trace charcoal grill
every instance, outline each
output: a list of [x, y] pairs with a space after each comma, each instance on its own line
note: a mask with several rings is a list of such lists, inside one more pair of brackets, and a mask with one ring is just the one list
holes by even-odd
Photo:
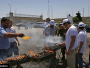
[[40, 62], [50, 58], [56, 54], [52, 53], [49, 53], [49, 52], [44, 55], [42, 54], [46, 52], [45, 51], [42, 52], [37, 54], [40, 54], [40, 57], [38, 58], [30, 57], [30, 60], [36, 62]]
[[[11, 58], [15, 58], [20, 56], [25, 55], [25, 57], [20, 59], [6, 59], [2, 60], [7, 62], [5, 63], [1, 63], [4, 64], [9, 64], [10, 67], [9, 68], [13, 67], [11, 66], [15, 66], [15, 65], [24, 63], [32, 61], [39, 63], [39, 67], [40, 65], [40, 63], [45, 60], [48, 59], [50, 59], [53, 55], [54, 57], [54, 53], [49, 53], [49, 52], [44, 55], [43, 54], [45, 51], [42, 52], [37, 54], [40, 54], [40, 57], [39, 58], [35, 58], [29, 55], [23, 54], [18, 56], [10, 57]], [[1, 62], [2, 62], [2, 61], [1, 60]]]

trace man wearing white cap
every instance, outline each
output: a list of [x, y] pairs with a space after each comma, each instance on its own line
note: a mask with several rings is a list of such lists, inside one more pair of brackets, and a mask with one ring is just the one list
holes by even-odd
[[58, 45], [62, 45], [65, 44], [66, 46], [66, 51], [67, 59], [68, 67], [71, 68], [75, 68], [75, 63], [74, 65], [75, 61], [75, 56], [78, 48], [78, 44], [77, 40], [78, 32], [76, 27], [72, 25], [68, 19], [64, 19], [63, 22], [64, 27], [67, 29], [68, 29], [66, 33], [65, 42], [64, 42]]
[[47, 25], [45, 28], [45, 32], [44, 30], [45, 36], [55, 36], [56, 35], [57, 27], [55, 26], [55, 22], [56, 21], [52, 20], [50, 21], [50, 25]]
[[78, 35], [78, 40], [79, 46], [76, 56], [76, 68], [78, 68], [78, 62], [79, 64], [79, 68], [83, 68], [83, 57], [82, 59], [83, 53], [87, 52], [86, 51], [86, 42], [87, 34], [84, 28], [84, 23], [82, 22], [81, 21], [78, 25], [78, 30], [80, 31]]
[[50, 18], [48, 17], [47, 16], [46, 21], [44, 24], [43, 34], [44, 38], [44, 49], [46, 45], [46, 37], [44, 31], [46, 26], [50, 25]]

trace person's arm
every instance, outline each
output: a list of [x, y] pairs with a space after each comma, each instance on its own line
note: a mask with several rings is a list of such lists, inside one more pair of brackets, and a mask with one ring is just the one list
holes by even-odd
[[64, 45], [65, 45], [65, 42], [58, 44], [59, 46]]
[[15, 37], [16, 40], [18, 44], [18, 47], [20, 45], [19, 41], [17, 37]]
[[22, 37], [26, 36], [22, 33], [6, 33], [2, 36], [9, 38], [16, 37]]
[[90, 48], [90, 44], [89, 42], [89, 46]]
[[47, 31], [48, 33], [48, 26], [47, 28], [46, 26], [44, 31], [46, 38], [48, 36]]
[[83, 42], [80, 42], [79, 48], [77, 52], [77, 54], [79, 54], [81, 49], [83, 45]]
[[77, 36], [71, 36], [71, 40], [69, 48], [66, 53], [67, 54], [69, 55], [69, 53], [74, 45], [76, 37]]
[[79, 33], [78, 37], [79, 35], [79, 39], [78, 39], [80, 43], [79, 46], [79, 50], [78, 48], [77, 54], [79, 54], [82, 47], [85, 40], [84, 41], [85, 38], [83, 34], [81, 33]]

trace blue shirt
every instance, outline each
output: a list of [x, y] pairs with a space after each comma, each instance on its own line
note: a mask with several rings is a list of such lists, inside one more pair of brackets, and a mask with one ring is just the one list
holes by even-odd
[[5, 29], [1, 24], [0, 26], [0, 49], [6, 49], [10, 48], [10, 46], [9, 39], [5, 37], [2, 36], [6, 33], [7, 33]]

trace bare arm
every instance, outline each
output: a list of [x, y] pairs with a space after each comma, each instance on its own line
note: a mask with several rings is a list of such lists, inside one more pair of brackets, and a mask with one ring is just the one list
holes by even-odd
[[58, 44], [59, 46], [64, 45], [65, 45], [65, 42]]
[[22, 33], [6, 33], [5, 32], [4, 37], [8, 38], [17, 37], [22, 37], [26, 36]]
[[78, 50], [77, 53], [79, 53], [83, 45], [83, 42], [80, 42], [80, 45]]
[[17, 37], [15, 37], [15, 38], [18, 43], [18, 47], [20, 45], [19, 41]]
[[68, 51], [70, 51], [74, 45], [76, 37], [77, 36], [71, 36], [71, 41]]

